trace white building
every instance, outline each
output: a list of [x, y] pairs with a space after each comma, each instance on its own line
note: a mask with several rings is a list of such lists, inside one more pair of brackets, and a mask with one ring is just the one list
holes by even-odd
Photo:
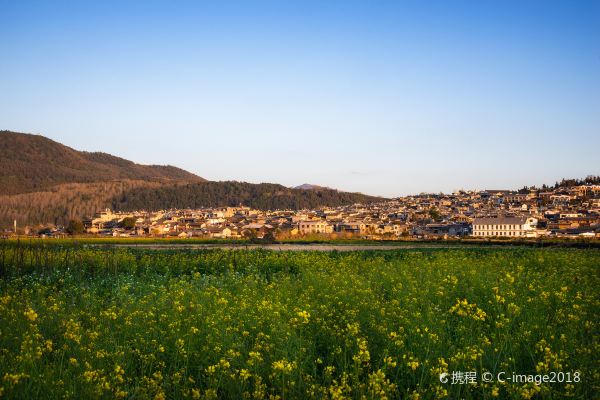
[[537, 219], [532, 217], [527, 218], [523, 217], [488, 217], [484, 218], [476, 218], [473, 222], [473, 236], [478, 237], [530, 237], [535, 235], [537, 224]]

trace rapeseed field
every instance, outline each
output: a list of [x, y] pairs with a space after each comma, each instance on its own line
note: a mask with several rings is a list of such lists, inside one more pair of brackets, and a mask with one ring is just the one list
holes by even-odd
[[[595, 398], [600, 391], [600, 250], [512, 248], [451, 249], [342, 252], [278, 252], [259, 250], [145, 250], [90, 247], [22, 245], [13, 243], [0, 246], [0, 398], [149, 399], [403, 399], [464, 398], [468, 399]], [[508, 381], [514, 375], [554, 375], [555, 382]]]

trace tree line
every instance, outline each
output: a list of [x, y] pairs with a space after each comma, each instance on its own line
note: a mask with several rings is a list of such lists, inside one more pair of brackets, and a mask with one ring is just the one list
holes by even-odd
[[243, 205], [262, 210], [287, 209], [297, 210], [315, 208], [321, 206], [336, 206], [357, 203], [367, 203], [384, 199], [357, 193], [340, 192], [332, 189], [320, 189], [316, 190], [300, 189], [293, 189], [277, 184], [264, 183], [256, 184], [233, 181], [213, 182], [171, 185], [154, 188], [137, 188], [123, 193], [114, 197], [111, 204], [113, 209], [121, 211], [144, 210], [155, 210], [177, 208], [194, 208]]

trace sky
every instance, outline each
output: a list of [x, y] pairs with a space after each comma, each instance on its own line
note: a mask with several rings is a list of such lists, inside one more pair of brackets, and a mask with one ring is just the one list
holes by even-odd
[[288, 187], [308, 183], [389, 197], [424, 192], [451, 192], [458, 189], [509, 189], [600, 173], [600, 1], [592, 1], [314, 1], [174, 1], [127, 1], [59, 2], [0, 0], [0, 129], [40, 134], [79, 150], [107, 152], [143, 164], [173, 164], [210, 180], [231, 180], [280, 183]]

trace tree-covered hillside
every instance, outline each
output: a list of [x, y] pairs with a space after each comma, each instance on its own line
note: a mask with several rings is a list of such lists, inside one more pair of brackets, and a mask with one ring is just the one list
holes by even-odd
[[57, 185], [68, 183], [90, 183], [120, 180], [149, 180], [165, 182], [197, 182], [205, 180], [187, 171], [171, 166], [142, 165], [104, 153], [78, 151], [42, 136], [6, 131], [0, 131], [0, 195], [9, 195], [47, 190]]
[[124, 192], [120, 195], [113, 198], [112, 207], [117, 210], [137, 210], [141, 209], [154, 210], [176, 208], [196, 208], [218, 206], [236, 206], [241, 204], [262, 210], [287, 209], [299, 209], [314, 208], [325, 205], [334, 206], [358, 203], [366, 203], [383, 200], [382, 198], [356, 193], [341, 192], [333, 189], [305, 190], [288, 188], [281, 185], [266, 183], [256, 184], [232, 181], [162, 186], [158, 188], [139, 188]]
[[78, 151], [42, 136], [0, 130], [0, 228], [10, 227], [16, 219], [19, 227], [42, 224], [65, 224], [71, 219], [93, 215], [98, 210], [109, 207], [119, 210], [186, 208], [237, 205], [242, 204], [261, 209], [293, 209], [312, 208], [323, 205], [333, 206], [360, 202], [364, 203], [381, 199], [355, 193], [347, 193], [315, 186], [309, 190], [292, 189], [276, 184], [255, 184], [239, 182], [209, 182], [187, 171], [171, 166], [143, 165], [104, 153], [93, 153]]

